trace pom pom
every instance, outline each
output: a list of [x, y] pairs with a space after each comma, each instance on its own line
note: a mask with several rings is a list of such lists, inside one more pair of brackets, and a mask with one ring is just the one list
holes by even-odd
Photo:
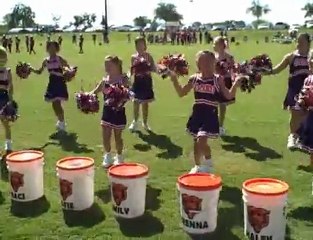
[[229, 64], [228, 65], [227, 61], [218, 61], [216, 65], [216, 72], [221, 75], [226, 75], [229, 71], [231, 68]]
[[131, 68], [132, 73], [137, 74], [141, 74], [143, 75], [148, 74], [151, 70], [152, 69], [151, 65], [146, 59], [142, 57], [143, 58], [139, 58], [135, 59]]
[[75, 94], [75, 95], [77, 106], [78, 109], [82, 112], [86, 114], [99, 112], [99, 101], [97, 95], [83, 92], [79, 92]]
[[77, 67], [72, 67], [68, 68], [65, 68], [63, 72], [63, 74], [65, 81], [69, 82], [73, 80], [75, 78], [77, 71]]
[[271, 71], [273, 67], [272, 62], [268, 55], [264, 54], [256, 56], [250, 60], [249, 64], [251, 65], [252, 69], [252, 71], [256, 72], [260, 72]]
[[16, 72], [17, 76], [18, 76], [22, 79], [27, 79], [29, 76], [31, 72], [31, 66], [27, 63], [23, 62], [19, 62], [16, 67]]
[[234, 69], [233, 68], [235, 75], [244, 75], [244, 76], [241, 82], [241, 89], [243, 92], [247, 92], [250, 93], [254, 88], [255, 90], [256, 85], [260, 85], [262, 80], [262, 76], [259, 72], [255, 71], [253, 71], [253, 66], [251, 65], [246, 61], [241, 64], [235, 64]]
[[105, 103], [107, 106], [111, 106], [113, 109], [117, 110], [123, 107], [126, 103], [128, 101], [134, 98], [134, 93], [124, 86], [119, 84], [106, 84], [105, 89]]
[[6, 120], [10, 122], [15, 122], [18, 118], [19, 117], [18, 112], [18, 104], [14, 101], [9, 101], [0, 111], [0, 116]]
[[180, 54], [175, 54], [177, 55], [171, 55], [165, 56], [158, 62], [159, 72], [162, 76], [164, 78], [168, 77], [167, 76], [168, 70], [173, 71], [179, 76], [189, 75], [188, 74], [189, 70], [189, 66], [187, 61], [185, 60], [184, 55]]

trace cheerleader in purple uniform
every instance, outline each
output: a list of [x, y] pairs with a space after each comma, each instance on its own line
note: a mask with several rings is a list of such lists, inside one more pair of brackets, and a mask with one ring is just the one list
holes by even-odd
[[33, 69], [31, 70], [37, 74], [41, 74], [46, 67], [49, 73], [49, 81], [46, 92], [44, 97], [47, 102], [52, 102], [52, 107], [56, 116], [58, 120], [56, 126], [58, 131], [66, 131], [66, 126], [64, 116], [64, 111], [62, 105], [62, 101], [67, 101], [69, 96], [68, 97], [68, 92], [66, 82], [63, 75], [63, 69], [70, 67], [66, 60], [59, 56], [58, 53], [60, 49], [59, 43], [55, 41], [47, 42], [47, 51], [49, 55], [43, 62], [41, 68], [37, 70]]
[[[218, 68], [216, 68], [216, 72], [224, 77], [225, 85], [227, 89], [231, 89], [232, 85], [232, 74], [231, 70], [228, 70], [235, 64], [233, 56], [226, 52], [227, 46], [227, 39], [219, 36], [215, 38], [213, 45], [218, 65], [227, 65], [227, 69], [226, 72], [222, 71]], [[226, 132], [224, 127], [224, 123], [226, 114], [227, 106], [231, 104], [235, 103], [235, 98], [229, 100], [224, 97], [223, 96], [219, 105], [219, 124], [220, 126], [219, 131], [221, 136], [225, 135]]]
[[[103, 167], [108, 168], [113, 164], [115, 165], [123, 163], [124, 159], [122, 155], [123, 147], [122, 131], [124, 130], [127, 122], [126, 119], [125, 107], [115, 109], [105, 103], [103, 109], [103, 113], [101, 122], [102, 128], [103, 140], [103, 144], [105, 153], [103, 157]], [[107, 88], [110, 84], [120, 84], [125, 86], [129, 86], [129, 81], [128, 77], [123, 74], [122, 67], [122, 61], [118, 57], [114, 56], [107, 56], [105, 59], [105, 70], [107, 75], [90, 94], [97, 94], [103, 92], [105, 101], [107, 96], [105, 96]], [[116, 156], [113, 163], [111, 152], [111, 140], [112, 132], [114, 133], [116, 149]]]
[[143, 124], [144, 129], [149, 131], [151, 130], [148, 124], [148, 117], [149, 103], [154, 101], [153, 81], [152, 80], [151, 72], [155, 71], [156, 69], [153, 57], [147, 52], [147, 47], [145, 38], [139, 37], [135, 40], [135, 44], [137, 53], [132, 56], [131, 61], [132, 66], [137, 58], [144, 58], [151, 66], [151, 71], [145, 74], [138, 74], [135, 72], [131, 72], [131, 75], [134, 75], [134, 81], [132, 86], [132, 90], [135, 94], [134, 109], [134, 119], [129, 128], [132, 131], [137, 131], [138, 127], [139, 111], [140, 105], [142, 106]]
[[299, 129], [301, 123], [306, 116], [306, 112], [303, 111], [296, 106], [296, 97], [300, 92], [304, 84], [304, 80], [308, 77], [309, 73], [308, 55], [309, 55], [311, 41], [309, 33], [301, 33], [298, 38], [297, 50], [294, 52], [288, 54], [283, 58], [282, 62], [277, 65], [269, 74], [278, 74], [289, 66], [289, 75], [288, 88], [287, 93], [283, 105], [284, 109], [289, 110], [291, 114], [290, 123], [290, 134], [288, 138], [287, 145], [287, 149], [293, 149], [297, 148], [297, 144], [298, 138], [297, 130]]
[[240, 79], [238, 76], [230, 90], [226, 88], [223, 77], [215, 74], [214, 75], [216, 62], [214, 53], [207, 51], [202, 51], [197, 54], [197, 65], [200, 73], [191, 76], [186, 86], [181, 86], [178, 81], [176, 74], [172, 72], [170, 73], [174, 88], [180, 97], [185, 97], [193, 88], [194, 92], [195, 101], [192, 112], [187, 124], [187, 131], [194, 137], [194, 158], [195, 166], [191, 169], [190, 173], [205, 172], [212, 172], [211, 149], [207, 142], [209, 138], [216, 139], [219, 135], [218, 105], [222, 94], [227, 99], [232, 99], [235, 97], [237, 88], [240, 84]]
[[[5, 48], [1, 47], [0, 48], [0, 110], [4, 111], [3, 110], [4, 108], [9, 102], [13, 100], [13, 87], [12, 74], [10, 68], [6, 67], [6, 65], [8, 58], [7, 53]], [[5, 132], [5, 151], [9, 153], [12, 149], [11, 130], [11, 128], [8, 121], [3, 118], [1, 118], [1, 122], [4, 128]]]

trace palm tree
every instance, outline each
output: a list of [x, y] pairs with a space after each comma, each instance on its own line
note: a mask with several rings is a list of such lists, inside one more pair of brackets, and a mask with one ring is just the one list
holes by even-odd
[[306, 12], [305, 14], [305, 18], [310, 17], [312, 17], [313, 15], [313, 3], [308, 3], [301, 9]]
[[266, 14], [271, 11], [271, 10], [268, 5], [261, 5], [259, 1], [260, 0], [253, 0], [251, 6], [247, 9], [247, 13], [250, 13], [257, 18], [257, 22], [259, 22], [263, 14]]

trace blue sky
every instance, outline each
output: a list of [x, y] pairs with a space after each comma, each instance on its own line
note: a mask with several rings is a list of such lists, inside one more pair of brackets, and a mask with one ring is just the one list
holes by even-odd
[[[190, 23], [197, 20], [203, 22], [214, 22], [226, 20], [243, 20], [250, 23], [253, 19], [250, 15], [246, 14], [246, 8], [251, 4], [251, 0], [193, 0], [192, 4], [189, 0], [108, 0], [109, 10], [109, 24], [121, 25], [124, 24], [131, 24], [134, 18], [141, 15], [151, 17], [155, 8], [159, 2], [173, 3], [178, 7], [178, 11], [184, 15], [184, 23]], [[53, 14], [62, 16], [60, 23], [62, 26], [67, 24], [73, 19], [73, 15], [77, 14], [81, 14], [85, 12], [90, 13], [95, 13], [98, 17], [98, 22], [100, 22], [104, 7], [104, 0], [14, 0], [1, 0], [0, 15], [1, 21], [3, 16], [11, 10], [16, 3], [22, 3], [31, 6], [36, 14], [36, 22], [43, 24], [51, 23]], [[272, 12], [263, 18], [273, 22], [281, 21], [293, 24], [297, 23], [300, 24], [304, 23], [304, 12], [300, 10], [309, 0], [261, 0], [261, 4], [267, 4], [271, 7]]]

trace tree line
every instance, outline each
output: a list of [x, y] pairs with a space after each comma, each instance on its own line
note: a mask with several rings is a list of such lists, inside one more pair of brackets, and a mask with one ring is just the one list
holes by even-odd
[[[140, 16], [136, 17], [133, 21], [135, 26], [144, 28], [147, 24], [151, 24], [151, 29], [156, 29], [158, 25], [158, 20], [162, 20], [166, 22], [170, 21], [181, 22], [183, 19], [183, 15], [178, 12], [177, 8], [174, 4], [168, 3], [159, 3], [154, 12], [155, 15], [153, 19], [150, 19], [146, 16]], [[24, 28], [33, 27], [37, 25], [35, 21], [36, 14], [31, 7], [24, 4], [19, 3], [14, 6], [11, 12], [7, 14], [3, 17], [3, 21], [8, 29], [20, 27]], [[70, 26], [74, 26], [77, 28], [83, 26], [84, 28], [88, 28], [93, 26], [97, 19], [97, 16], [93, 13], [83, 13], [85, 14], [77, 15], [73, 16], [73, 21], [69, 23]], [[256, 19], [257, 24], [261, 22], [261, 17], [271, 11], [270, 7], [267, 5], [262, 5], [259, 0], [253, 0], [250, 7], [247, 8], [247, 13], [253, 15]], [[307, 3], [302, 9], [305, 13], [304, 18], [313, 17], [313, 3]], [[56, 27], [59, 27], [60, 16], [52, 16], [52, 21]], [[105, 17], [103, 15], [101, 24], [105, 25], [104, 21]]]

